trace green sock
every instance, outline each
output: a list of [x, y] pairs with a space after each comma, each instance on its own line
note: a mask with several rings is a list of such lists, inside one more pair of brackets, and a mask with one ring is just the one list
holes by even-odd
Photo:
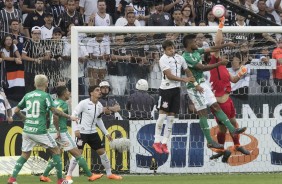
[[235, 130], [234, 126], [233, 126], [228, 118], [225, 113], [221, 110], [220, 110], [216, 112], [215, 113], [215, 114], [219, 121], [220, 121], [228, 128], [229, 132], [233, 133]]
[[24, 164], [27, 160], [23, 157], [21, 156], [17, 161], [15, 166], [13, 170], [12, 177], [15, 178], [16, 178], [18, 174], [22, 168]]
[[92, 174], [88, 167], [86, 162], [84, 158], [82, 156], [78, 156], [77, 158], [76, 156], [76, 160], [79, 166], [82, 167], [84, 171], [88, 177], [92, 176]]
[[51, 160], [53, 159], [49, 160], [48, 164], [43, 174], [43, 176], [47, 177], [48, 176], [50, 171], [55, 167], [54, 164], [53, 160]]
[[59, 154], [55, 155], [52, 156], [53, 160], [54, 167], [56, 168], [57, 173], [57, 177], [58, 179], [62, 179], [63, 178], [62, 175], [62, 165], [61, 158]]
[[201, 129], [204, 134], [205, 138], [206, 138], [208, 143], [212, 142], [213, 139], [212, 138], [210, 134], [210, 129], [208, 124], [207, 117], [200, 117], [200, 121], [199, 121]]

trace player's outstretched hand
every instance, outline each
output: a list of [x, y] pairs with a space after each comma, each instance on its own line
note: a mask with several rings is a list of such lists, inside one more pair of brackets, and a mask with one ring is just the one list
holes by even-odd
[[198, 90], [202, 95], [204, 92], [204, 88], [203, 88], [199, 85], [198, 84], [195, 88], [197, 92]]
[[224, 27], [225, 17], [223, 15], [220, 19], [219, 17], [220, 22], [219, 23], [219, 29], [222, 29]]
[[240, 78], [245, 75], [247, 74], [247, 67], [244, 65], [243, 64], [240, 68], [238, 74], [236, 75]]

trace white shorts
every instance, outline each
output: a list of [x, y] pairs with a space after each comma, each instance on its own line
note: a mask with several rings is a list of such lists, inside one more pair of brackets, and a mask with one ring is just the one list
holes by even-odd
[[200, 86], [204, 89], [204, 93], [202, 94], [199, 92], [194, 89], [196, 88], [188, 89], [187, 90], [189, 97], [193, 103], [195, 107], [196, 110], [199, 111], [205, 109], [218, 101], [216, 99], [214, 95], [214, 94], [211, 90], [211, 89], [206, 83], [202, 82], [201, 84], [200, 82]]
[[72, 149], [77, 147], [75, 142], [73, 140], [71, 136], [68, 132], [62, 132], [64, 133], [60, 133], [60, 137], [62, 138], [58, 139], [57, 138], [57, 133], [50, 133], [50, 134], [55, 140], [59, 146], [61, 148], [65, 151], [68, 151]]
[[53, 138], [49, 133], [43, 134], [30, 134], [23, 132], [22, 137], [22, 150], [23, 152], [27, 152], [32, 150], [34, 146], [39, 145], [45, 148], [53, 148], [57, 147], [56, 141]]

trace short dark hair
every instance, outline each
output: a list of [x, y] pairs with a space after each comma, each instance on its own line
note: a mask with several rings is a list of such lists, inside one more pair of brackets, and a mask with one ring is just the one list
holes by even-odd
[[60, 97], [69, 89], [65, 86], [64, 85], [60, 86], [57, 86], [56, 89], [56, 93], [58, 97]]
[[173, 41], [169, 40], [165, 40], [162, 44], [162, 47], [164, 50], [168, 47], [175, 47], [175, 45]]
[[35, 0], [35, 4], [36, 3], [39, 1], [45, 3], [45, 0]]
[[98, 5], [99, 2], [103, 2], [106, 3], [106, 1], [104, 0], [98, 0], [97, 3]]
[[13, 22], [19, 22], [17, 23], [21, 22], [19, 20], [14, 18], [15, 19], [11, 19], [9, 23], [10, 26]]
[[92, 85], [94, 86], [89, 86], [88, 91], [90, 97], [90, 93], [94, 91], [96, 88], [100, 88], [100, 86], [98, 85]]
[[196, 34], [188, 34], [184, 36], [182, 42], [182, 43], [184, 47], [185, 48], [186, 48], [189, 42], [192, 42], [190, 41], [196, 38]]

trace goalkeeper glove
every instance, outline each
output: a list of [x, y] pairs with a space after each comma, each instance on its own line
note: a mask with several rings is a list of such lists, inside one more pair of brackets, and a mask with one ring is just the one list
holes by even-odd
[[220, 20], [219, 25], [218, 28], [221, 30], [224, 26], [225, 18], [224, 16], [218, 19]]
[[240, 78], [246, 74], [247, 74], [247, 67], [244, 65], [243, 64], [240, 68], [238, 74], [236, 75]]

